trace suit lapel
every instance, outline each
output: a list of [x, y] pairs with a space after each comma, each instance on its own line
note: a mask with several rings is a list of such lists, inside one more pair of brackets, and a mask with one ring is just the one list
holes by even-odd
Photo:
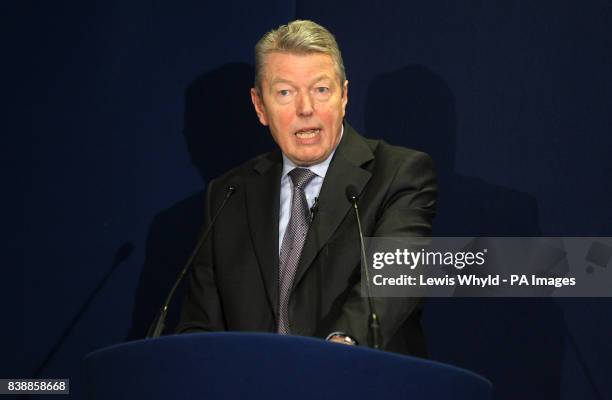
[[351, 207], [345, 193], [346, 187], [350, 184], [354, 185], [360, 194], [371, 177], [371, 172], [361, 168], [363, 164], [373, 159], [374, 155], [365, 141], [345, 122], [345, 129], [342, 140], [337, 149], [326, 175], [319, 197], [318, 211], [309, 230], [299, 262], [294, 280], [293, 287], [297, 285], [310, 266], [316, 256], [338, 227]]
[[279, 151], [274, 151], [255, 164], [254, 168], [255, 172], [246, 183], [246, 202], [248, 219], [251, 236], [254, 246], [256, 255], [270, 305], [276, 318], [278, 314], [278, 231], [280, 180], [282, 170], [282, 159]]

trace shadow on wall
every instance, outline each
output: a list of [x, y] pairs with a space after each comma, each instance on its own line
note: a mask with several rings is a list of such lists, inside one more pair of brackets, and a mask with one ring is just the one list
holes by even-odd
[[[491, 184], [477, 178], [459, 175], [455, 170], [456, 133], [457, 119], [454, 95], [442, 78], [424, 66], [410, 65], [393, 72], [378, 76], [372, 82], [367, 94], [365, 111], [366, 130], [370, 136], [383, 137], [396, 144], [424, 151], [431, 155], [436, 165], [439, 182], [438, 212], [433, 227], [434, 236], [540, 236], [536, 198], [526, 193]], [[479, 372], [491, 380], [494, 385], [495, 399], [557, 399], [560, 395], [560, 385], [566, 330], [560, 309], [551, 299], [440, 298], [427, 300], [424, 311], [424, 324], [430, 357]]]
[[[204, 183], [260, 153], [272, 150], [274, 145], [266, 128], [259, 124], [250, 100], [249, 89], [253, 86], [254, 68], [246, 63], [233, 63], [224, 65], [200, 76], [185, 91], [184, 134], [192, 164], [198, 169]], [[205, 191], [199, 191], [157, 214], [152, 222], [147, 239], [145, 260], [136, 293], [131, 326], [127, 340], [143, 338], [195, 244], [202, 225]], [[180, 307], [188, 279], [185, 279], [178, 289], [169, 310], [165, 333], [172, 333], [178, 322]]]

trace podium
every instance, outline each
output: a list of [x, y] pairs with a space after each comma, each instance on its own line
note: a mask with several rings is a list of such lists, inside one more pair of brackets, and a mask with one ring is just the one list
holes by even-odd
[[120, 344], [96, 351], [86, 356], [84, 364], [88, 398], [97, 400], [140, 399], [188, 399], [211, 400], [256, 399], [319, 400], [366, 399], [379, 400], [394, 399], [426, 400], [449, 399], [482, 400], [491, 399], [491, 383], [479, 375], [466, 370], [432, 361], [364, 348], [332, 343], [312, 338], [260, 333], [199, 333], [163, 337]]

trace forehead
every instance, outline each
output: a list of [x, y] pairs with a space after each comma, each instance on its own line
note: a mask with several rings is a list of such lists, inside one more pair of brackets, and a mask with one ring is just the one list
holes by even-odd
[[321, 75], [326, 75], [330, 78], [336, 78], [335, 66], [333, 60], [329, 55], [322, 53], [316, 53], [298, 54], [274, 52], [264, 56], [264, 79], [268, 84], [278, 80], [298, 81], [311, 79]]

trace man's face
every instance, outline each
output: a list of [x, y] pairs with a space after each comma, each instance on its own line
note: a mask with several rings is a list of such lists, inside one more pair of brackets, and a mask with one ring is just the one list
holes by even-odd
[[340, 140], [341, 127], [347, 102], [348, 81], [343, 82], [342, 87], [331, 56], [321, 53], [302, 54], [272, 53], [265, 56], [260, 93], [255, 89], [251, 89], [251, 97], [259, 119], [263, 125], [268, 126], [274, 139], [285, 155], [297, 165], [306, 166], [318, 163], [326, 159], [331, 153]]

